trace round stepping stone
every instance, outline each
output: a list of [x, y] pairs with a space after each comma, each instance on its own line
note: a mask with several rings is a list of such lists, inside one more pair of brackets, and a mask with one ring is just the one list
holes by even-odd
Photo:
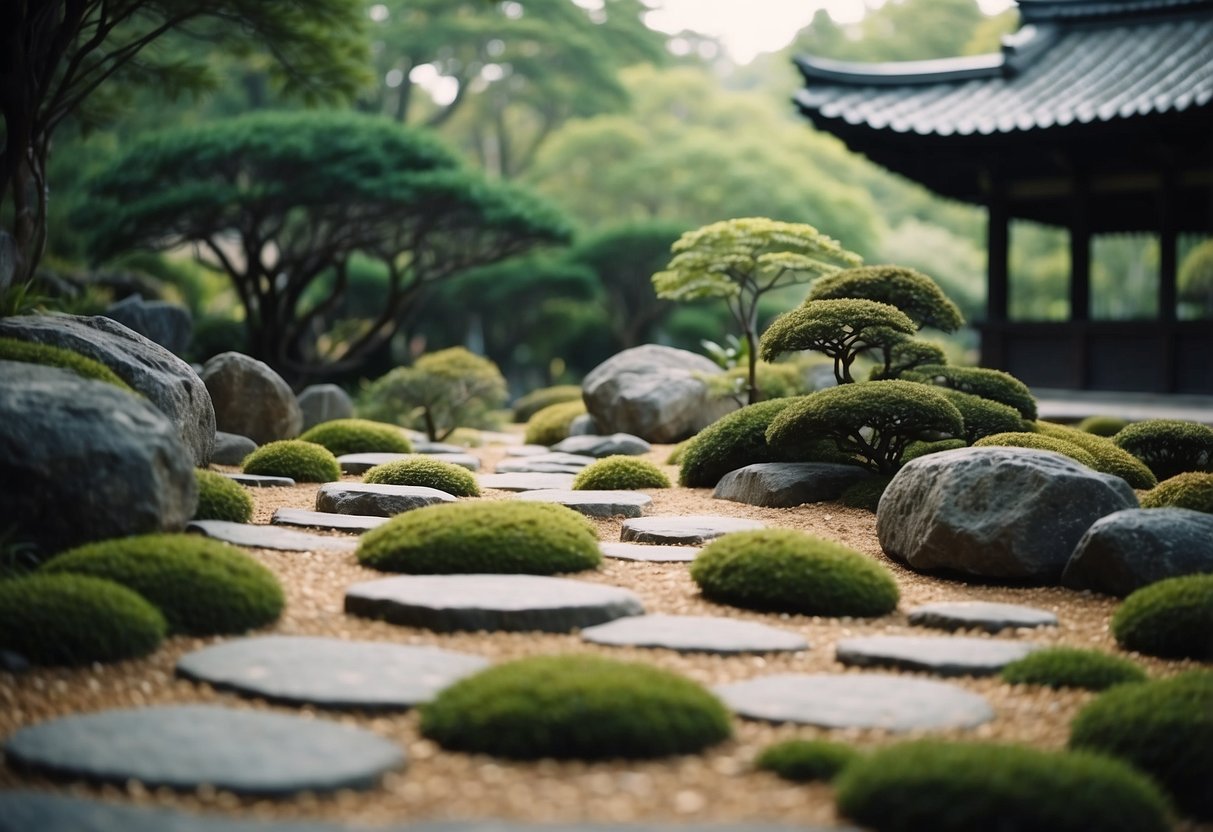
[[209, 537], [240, 546], [287, 551], [317, 551], [354, 552], [359, 542], [354, 539], [311, 534], [282, 528], [278, 526], [246, 524], [214, 520], [195, 520], [187, 524], [186, 531], [197, 532]]
[[329, 513], [388, 517], [434, 504], [456, 502], [457, 498], [450, 494], [433, 488], [421, 486], [403, 486], [379, 484], [355, 484], [338, 482], [322, 485], [317, 493], [315, 505], [317, 511]]
[[527, 631], [566, 632], [607, 622], [621, 617], [644, 614], [643, 605], [635, 594], [617, 587], [545, 576], [501, 574], [401, 576], [355, 584], [345, 594], [345, 611], [358, 616], [384, 620], [394, 624], [427, 628], [437, 632], [466, 631]]
[[481, 657], [430, 647], [298, 636], [268, 636], [233, 640], [184, 655], [175, 666], [179, 676], [226, 690], [290, 705], [313, 705], [327, 708], [406, 709], [430, 700], [439, 691], [463, 677], [486, 668], [490, 663]]
[[615, 455], [640, 455], [651, 451], [651, 444], [643, 439], [633, 435], [624, 433], [616, 433], [608, 436], [596, 435], [586, 435], [570, 436], [553, 446], [551, 451], [591, 456], [597, 458]]
[[551, 452], [547, 446], [529, 444], [523, 445], [513, 446], [506, 449], [505, 454], [508, 457], [525, 457], [545, 455]]
[[765, 528], [765, 523], [748, 519], [709, 515], [691, 516], [658, 516], [633, 519], [624, 521], [621, 533], [621, 540], [642, 543], [685, 545], [698, 545], [732, 532]]
[[927, 672], [942, 676], [985, 676], [997, 674], [1005, 665], [1024, 657], [1039, 647], [1033, 644], [1002, 640], [948, 636], [871, 636], [840, 640], [836, 647], [836, 660], [846, 665], [862, 667], [884, 667]]
[[576, 475], [564, 473], [504, 473], [500, 474], [481, 475], [478, 479], [479, 485], [483, 488], [517, 492], [537, 490], [570, 490]]
[[3, 749], [9, 765], [36, 773], [79, 779], [94, 783], [123, 783], [133, 779], [147, 786], [189, 790], [205, 785], [247, 795], [284, 796], [307, 790], [321, 792], [375, 786], [383, 773], [403, 766], [404, 754], [397, 745], [373, 733], [332, 722], [265, 712], [196, 705], [113, 710], [61, 718], [20, 730], [8, 740]]
[[433, 442], [426, 440], [421, 440], [413, 443], [415, 453], [430, 455], [446, 454], [455, 455], [466, 455], [466, 448], [463, 446], [440, 442]]
[[562, 505], [592, 517], [611, 517], [616, 516], [639, 517], [652, 500], [650, 496], [639, 492], [615, 490], [541, 490], [520, 493], [516, 499], [527, 501], [553, 503]]
[[377, 527], [391, 518], [376, 516], [340, 514], [288, 508], [281, 508], [276, 510], [271, 519], [271, 524], [323, 529], [328, 529], [361, 533]]
[[743, 717], [778, 723], [788, 722], [828, 728], [879, 728], [899, 732], [915, 730], [975, 727], [991, 720], [995, 713], [984, 698], [948, 683], [884, 674], [837, 675], [781, 674], [718, 686], [713, 691], [734, 711]]
[[669, 546], [616, 542], [602, 542], [599, 547], [604, 556], [618, 559], [627, 560], [653, 562], [692, 562], [701, 549], [699, 547], [687, 546]]
[[583, 470], [583, 466], [576, 466], [564, 464], [537, 462], [533, 463], [524, 460], [513, 462], [504, 461], [495, 465], [495, 474], [518, 473], [561, 474], [578, 474]]
[[809, 643], [797, 634], [758, 623], [722, 617], [665, 615], [658, 614], [629, 617], [585, 629], [581, 633], [583, 640], [597, 644], [671, 649], [682, 652], [731, 653], [757, 653], [808, 650]]
[[479, 471], [480, 461], [477, 457], [464, 453], [438, 453], [432, 454], [418, 451], [412, 454], [402, 453], [372, 452], [341, 455], [337, 459], [343, 473], [355, 475], [361, 474], [379, 465], [411, 458], [423, 453], [428, 457], [460, 466], [472, 471]]
[[293, 478], [272, 476], [219, 472], [225, 476], [247, 487], [292, 487], [297, 484]]
[[508, 473], [508, 468], [527, 465], [546, 464], [574, 468], [580, 470], [595, 462], [595, 458], [591, 456], [563, 453], [544, 452], [546, 453], [524, 457], [520, 459], [498, 463], [495, 470], [499, 473]]
[[1019, 605], [978, 601], [962, 602], [939, 602], [916, 607], [908, 612], [909, 624], [945, 630], [978, 629], [993, 633], [1012, 628], [1032, 628], [1058, 625], [1057, 616], [1045, 610]]

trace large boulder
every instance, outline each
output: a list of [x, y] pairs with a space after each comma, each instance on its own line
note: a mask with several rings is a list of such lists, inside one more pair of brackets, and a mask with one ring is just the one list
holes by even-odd
[[306, 387], [298, 396], [298, 401], [302, 414], [302, 430], [306, 430], [318, 424], [333, 420], [350, 418], [354, 416], [354, 405], [349, 395], [340, 387], [334, 384], [317, 384]]
[[302, 431], [303, 415], [295, 395], [284, 379], [265, 363], [238, 352], [226, 352], [214, 356], [205, 363], [201, 375], [213, 401], [218, 429], [250, 438], [259, 445], [277, 440], [294, 438]]
[[1062, 584], [1075, 589], [1089, 589], [1123, 597], [1143, 586], [1168, 578], [1201, 573], [1213, 573], [1213, 515], [1181, 508], [1128, 509], [1103, 517], [1092, 525], [1076, 546], [1062, 576]]
[[124, 325], [179, 356], [183, 356], [192, 338], [193, 320], [189, 310], [179, 305], [157, 300], [147, 301], [137, 294], [130, 295], [107, 308], [104, 315]]
[[895, 476], [882, 497], [877, 515], [877, 536], [886, 553], [920, 571], [945, 570], [976, 577], [1018, 579], [1041, 583], [1057, 583], [1078, 541], [1095, 521], [1112, 513], [1138, 505], [1134, 491], [1119, 477], [1098, 473], [1054, 452], [1005, 447], [960, 448], [913, 459]]
[[209, 462], [214, 444], [216, 421], [210, 395], [202, 381], [189, 365], [160, 345], [105, 316], [83, 317], [66, 315], [15, 316], [0, 320], [0, 335], [66, 348], [90, 357], [108, 366], [129, 385], [143, 395], [173, 423], [195, 466], [205, 466]]
[[591, 371], [582, 382], [583, 398], [588, 411], [601, 433], [629, 433], [655, 443], [676, 442], [697, 432], [739, 406], [733, 399], [712, 397], [703, 377], [721, 374], [722, 370], [707, 358], [687, 351], [658, 345], [645, 345], [620, 352]]
[[193, 459], [169, 419], [147, 401], [107, 383], [83, 379], [71, 371], [17, 362], [0, 362], [0, 530], [15, 529], [15, 541], [31, 541], [41, 556], [93, 540], [144, 533], [181, 530], [194, 512], [197, 498]]

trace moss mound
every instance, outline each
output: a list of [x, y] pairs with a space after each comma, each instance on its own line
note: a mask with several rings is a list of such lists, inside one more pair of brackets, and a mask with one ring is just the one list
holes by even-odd
[[107, 366], [96, 360], [67, 349], [51, 345], [0, 336], [0, 360], [4, 360], [43, 365], [70, 370], [84, 378], [105, 382], [131, 393], [136, 393], [131, 387]]
[[1130, 424], [1128, 420], [1118, 417], [1102, 415], [1095, 415], [1083, 419], [1076, 424], [1076, 429], [1101, 437], [1110, 438]]
[[1205, 821], [1213, 820], [1213, 704], [1213, 671], [1192, 671], [1171, 678], [1118, 687], [1102, 694], [1080, 711], [1071, 726], [1070, 746], [1119, 758], [1147, 773], [1166, 789], [1183, 812]]
[[671, 465], [680, 465], [684, 454], [694, 437], [692, 437], [677, 444], [672, 448], [666, 460], [666, 464]]
[[1081, 448], [1092, 456], [1095, 470], [1123, 478], [1133, 489], [1152, 489], [1157, 483], [1156, 477], [1145, 464], [1109, 439], [1071, 427], [1044, 421], [1037, 421], [1036, 426], [1040, 434], [1068, 442]]
[[195, 476], [198, 488], [198, 501], [194, 519], [203, 520], [220, 520], [239, 523], [248, 523], [252, 516], [254, 506], [252, 499], [245, 488], [230, 478], [215, 472], [202, 469], [195, 469]]
[[1035, 651], [1024, 658], [1006, 665], [1000, 674], [1003, 680], [1012, 684], [1039, 685], [1054, 688], [1077, 688], [1100, 691], [1120, 684], [1145, 681], [1148, 677], [1141, 667], [1130, 660], [1094, 650], [1060, 647], [1055, 647]]
[[925, 441], [921, 440], [910, 442], [902, 456], [902, 463], [907, 463], [919, 457], [950, 450], [967, 447], [968, 443], [962, 439], [946, 439], [934, 441]]
[[1213, 659], [1213, 573], [1169, 578], [1141, 588], [1129, 595], [1114, 614], [1111, 624], [1113, 634], [1119, 644], [1126, 649], [1149, 655], [1170, 658]]
[[895, 610], [899, 596], [897, 585], [887, 569], [862, 554], [837, 543], [788, 529], [763, 529], [725, 535], [704, 547], [692, 563], [690, 573], [706, 598], [746, 608], [826, 616], [880, 616]]
[[522, 396], [513, 403], [513, 421], [517, 423], [525, 423], [537, 412], [553, 405], [582, 400], [582, 391], [580, 385], [558, 385], [549, 387], [537, 389]]
[[1030, 425], [1015, 408], [1003, 403], [976, 395], [944, 387], [942, 393], [960, 412], [964, 427], [963, 436], [964, 444], [970, 445], [982, 438], [995, 434], [1027, 431]]
[[881, 497], [891, 481], [892, 477], [878, 476], [855, 483], [845, 489], [839, 497], [839, 502], [849, 507], [864, 509], [872, 512], [876, 511]]
[[1213, 428], [1197, 423], [1177, 420], [1148, 420], [1131, 424], [1116, 434], [1112, 439], [1116, 444], [1145, 463], [1160, 481], [1188, 471], [1213, 471]]
[[1007, 832], [1090, 832], [1161, 832], [1170, 828], [1166, 800], [1150, 780], [1119, 760], [1078, 752], [1051, 753], [1013, 745], [945, 742], [926, 740], [900, 744], [879, 750], [855, 762], [843, 772], [836, 783], [836, 799], [841, 813], [877, 832], [968, 832], [985, 829]]
[[628, 490], [648, 488], [670, 488], [671, 484], [667, 476], [653, 463], [628, 455], [615, 455], [600, 459], [584, 468], [575, 478], [572, 486], [573, 490]]
[[527, 444], [550, 446], [558, 443], [568, 437], [571, 424], [579, 416], [587, 412], [583, 402], [579, 400], [551, 405], [536, 412], [527, 422], [524, 440]]
[[589, 521], [575, 511], [555, 504], [495, 501], [439, 504], [404, 513], [362, 536], [356, 555], [361, 564], [383, 571], [418, 574], [489, 573], [555, 574], [595, 568], [602, 561], [595, 530]]
[[369, 469], [362, 479], [366, 483], [407, 486], [422, 486], [436, 489], [458, 497], [472, 497], [480, 494], [476, 479], [470, 471], [454, 464], [421, 456], [390, 462]]
[[57, 555], [43, 565], [41, 572], [52, 574], [70, 573], [108, 579], [135, 591], [156, 606], [164, 616], [172, 633], [203, 635], [238, 633], [270, 624], [280, 616], [285, 602], [282, 589], [273, 573], [236, 547], [195, 535], [173, 534], [153, 534], [91, 543]]
[[730, 717], [721, 703], [700, 685], [674, 673], [645, 664], [623, 662], [585, 655], [534, 657], [501, 664], [454, 683], [421, 709], [421, 733], [448, 749], [483, 753], [515, 759], [555, 758], [572, 759], [643, 758], [696, 752], [731, 736]]
[[1140, 505], [1144, 508], [1157, 508], [1170, 507], [1183, 508], [1213, 514], [1213, 473], [1185, 472], [1165, 480], [1140, 498]]
[[300, 482], [330, 482], [339, 481], [341, 474], [340, 466], [332, 452], [322, 446], [302, 440], [280, 440], [265, 444], [244, 458], [242, 469], [244, 473], [258, 475], [288, 477]]
[[316, 425], [302, 434], [298, 440], [320, 445], [336, 456], [358, 453], [411, 453], [413, 449], [408, 437], [395, 425], [363, 419], [348, 418], [333, 420]]
[[903, 376], [904, 378], [947, 387], [1007, 405], [1017, 410], [1024, 419], [1035, 420], [1037, 416], [1036, 402], [1028, 387], [1012, 375], [998, 370], [974, 367], [959, 367], [940, 365], [925, 365], [916, 368]]
[[848, 766], [861, 757], [860, 753], [852, 747], [841, 743], [826, 741], [790, 740], [768, 746], [755, 760], [755, 766], [760, 769], [770, 771], [784, 779], [797, 782], [831, 781]]
[[689, 487], [714, 487], [726, 473], [753, 464], [788, 460], [767, 445], [766, 433], [770, 424], [786, 407], [798, 399], [777, 399], [746, 406], [717, 420], [694, 437], [690, 444], [682, 450], [679, 484]]
[[166, 622], [160, 612], [137, 593], [110, 581], [81, 575], [59, 574], [35, 574], [17, 579], [0, 581], [0, 649], [11, 650], [37, 665], [80, 665], [121, 660], [145, 655], [156, 649], [166, 633]]
[[1054, 452], [1066, 456], [1087, 467], [1094, 468], [1095, 461], [1093, 456], [1083, 449], [1068, 441], [1036, 433], [1020, 432], [1010, 432], [990, 435], [974, 442], [974, 447], [1016, 447]]

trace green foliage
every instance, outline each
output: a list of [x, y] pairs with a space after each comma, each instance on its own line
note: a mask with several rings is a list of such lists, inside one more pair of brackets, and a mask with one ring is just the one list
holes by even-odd
[[689, 445], [684, 445], [681, 457], [679, 483], [687, 487], [714, 487], [727, 472], [752, 464], [781, 461], [787, 461], [766, 443], [766, 432], [773, 419], [796, 400], [788, 399], [777, 399], [747, 406], [722, 417], [691, 439]]
[[728, 534], [706, 545], [692, 563], [689, 574], [708, 599], [746, 608], [824, 616], [882, 616], [896, 609], [899, 594], [897, 584], [885, 568], [865, 555], [834, 542], [788, 529], [766, 529]]
[[760, 344], [761, 357], [769, 361], [786, 352], [809, 350], [820, 352], [833, 360], [835, 376], [839, 384], [854, 382], [850, 370], [856, 358], [865, 351], [893, 346], [916, 331], [913, 321], [893, 306], [875, 301], [856, 299], [809, 300], [800, 307], [778, 317], [763, 334]]
[[[755, 366], [760, 401], [794, 397], [810, 392], [803, 369], [793, 364], [758, 361]], [[720, 398], [733, 395], [741, 405], [745, 403], [748, 374], [748, 366], [737, 366], [726, 370], [723, 374], [704, 375], [700, 378], [707, 385], [709, 397]]]
[[1157, 508], [1170, 507], [1183, 508], [1213, 514], [1213, 473], [1185, 472], [1174, 476], [1162, 482], [1140, 498], [1141, 508]]
[[359, 453], [411, 453], [413, 448], [406, 435], [395, 425], [363, 419], [337, 419], [315, 425], [299, 436], [299, 440], [317, 444], [327, 449], [335, 456]]
[[527, 422], [524, 439], [526, 443], [550, 446], [558, 443], [569, 436], [570, 427], [574, 420], [587, 412], [584, 403], [578, 400], [548, 406], [536, 412]]
[[731, 736], [730, 717], [722, 704], [702, 686], [679, 675], [646, 664], [621, 662], [585, 654], [528, 658], [504, 663], [463, 679], [442, 691], [433, 701], [421, 707], [420, 733], [450, 750], [482, 753], [514, 759], [577, 759], [644, 758], [694, 753]]
[[883, 355], [883, 364], [874, 367], [869, 377], [872, 380], [898, 379], [920, 366], [946, 364], [946, 355], [940, 347], [928, 341], [912, 338], [901, 340], [889, 338], [884, 340], [886, 345], [881, 351]]
[[1159, 832], [1170, 829], [1167, 801], [1150, 780], [1120, 761], [1082, 752], [1049, 752], [1013, 745], [919, 740], [880, 749], [848, 766], [836, 782], [836, 797], [840, 813], [876, 832], [970, 832], [977, 829], [996, 829], [1008, 832], [1085, 832], [1096, 829], [1117, 832]]
[[948, 439], [935, 441], [915, 441], [908, 444], [902, 458], [903, 465], [919, 457], [935, 453], [967, 447], [967, 443], [962, 439]]
[[537, 412], [552, 405], [582, 400], [582, 391], [580, 385], [558, 385], [532, 391], [516, 400], [513, 406], [513, 421], [521, 423], [525, 423]]
[[551, 574], [593, 569], [602, 561], [595, 529], [581, 514], [562, 506], [544, 503], [490, 501], [438, 504], [406, 512], [362, 536], [356, 555], [361, 564], [384, 571], [416, 574], [489, 573]]
[[198, 636], [237, 633], [268, 625], [279, 618], [285, 603], [282, 588], [273, 573], [236, 547], [196, 535], [152, 534], [90, 543], [55, 556], [45, 563], [40, 572], [53, 574], [70, 573], [111, 580], [137, 592], [162, 611], [171, 632]]
[[243, 460], [242, 471], [247, 474], [293, 478], [298, 482], [337, 482], [341, 476], [340, 466], [335, 456], [323, 446], [300, 440], [279, 440], [260, 446]]
[[195, 520], [220, 520], [239, 523], [248, 523], [252, 516], [254, 507], [252, 499], [245, 488], [230, 478], [218, 473], [203, 469], [194, 469], [198, 495], [197, 507], [194, 514]]
[[1054, 452], [1070, 458], [1089, 468], [1095, 468], [1095, 458], [1082, 448], [1066, 440], [1036, 433], [1019, 431], [993, 434], [982, 438], [973, 443], [973, 447], [1016, 447]]
[[847, 269], [821, 278], [812, 285], [806, 301], [855, 298], [881, 302], [896, 307], [912, 319], [917, 329], [931, 327], [947, 332], [953, 332], [965, 323], [960, 311], [931, 278], [911, 268], [888, 265], [878, 265]]
[[0, 336], [0, 360], [30, 363], [67, 369], [84, 378], [105, 382], [133, 394], [132, 388], [108, 367], [100, 362], [65, 348]]
[[926, 365], [917, 368], [905, 377], [911, 380], [920, 381], [961, 391], [1002, 403], [1014, 408], [1027, 420], [1035, 420], [1037, 415], [1036, 403], [1027, 386], [1010, 374], [1001, 371], [984, 368]]
[[1213, 659], [1213, 574], [1195, 574], [1165, 579], [1137, 589], [1128, 596], [1114, 614], [1111, 624], [1112, 633], [1121, 647], [1148, 655], [1172, 658]]
[[1213, 428], [1193, 422], [1161, 419], [1137, 422], [1129, 425], [1115, 435], [1112, 440], [1119, 446], [1145, 463], [1160, 481], [1188, 471], [1213, 471]]
[[1011, 433], [1020, 433], [1029, 430], [1031, 423], [1024, 420], [1015, 408], [990, 399], [944, 387], [942, 393], [960, 411], [964, 424], [963, 440], [965, 444], [972, 445], [980, 439], [994, 434]]
[[1157, 483], [1157, 479], [1147, 466], [1131, 454], [1121, 448], [1110, 439], [1072, 427], [1039, 420], [1035, 423], [1037, 431], [1042, 435], [1063, 440], [1082, 449], [1091, 455], [1094, 461], [1091, 467], [1098, 471], [1121, 477], [1134, 489], [1144, 489], [1153, 488]]
[[1128, 420], [1119, 417], [1103, 415], [1094, 415], [1083, 419], [1076, 425], [1077, 429], [1097, 436], [1110, 438], [1129, 424]]
[[110, 581], [80, 575], [58, 574], [34, 574], [29, 576], [0, 581], [0, 649], [14, 651], [35, 665], [85, 665], [95, 662], [116, 661], [141, 656], [155, 650], [165, 635], [166, 623], [160, 612], [137, 593]]
[[1195, 305], [1202, 317], [1213, 315], [1213, 239], [1207, 239], [1190, 250], [1184, 258], [1180, 266], [1177, 278], [1177, 287], [1180, 300]]
[[463, 467], [446, 462], [419, 455], [410, 458], [390, 462], [373, 467], [365, 473], [363, 479], [365, 483], [405, 486], [419, 486], [433, 488], [458, 497], [479, 496], [480, 492], [476, 479], [472, 473]]
[[694, 437], [692, 437], [677, 444], [672, 448], [666, 459], [666, 464], [671, 465], [680, 465], [684, 455]]
[[849, 507], [864, 509], [875, 513], [885, 490], [891, 481], [891, 477], [885, 476], [878, 476], [859, 481], [847, 487], [839, 497], [839, 502]]
[[1147, 676], [1144, 670], [1132, 661], [1095, 650], [1064, 647], [1052, 647], [1035, 651], [1024, 658], [1006, 665], [1001, 672], [1002, 679], [1011, 684], [1039, 685], [1054, 688], [1076, 688], [1099, 691], [1121, 684], [1146, 681]]
[[755, 760], [755, 767], [770, 771], [784, 779], [797, 782], [831, 781], [847, 767], [861, 757], [860, 753], [851, 746], [840, 743], [820, 740], [787, 740], [766, 747]]
[[632, 456], [622, 455], [614, 455], [600, 459], [584, 468], [574, 480], [572, 488], [576, 490], [628, 490], [650, 488], [670, 488], [671, 484], [667, 476], [653, 463]]

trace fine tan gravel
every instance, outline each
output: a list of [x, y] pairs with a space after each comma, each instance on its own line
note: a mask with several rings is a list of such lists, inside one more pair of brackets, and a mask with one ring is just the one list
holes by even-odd
[[[416, 714], [368, 715], [304, 709], [303, 715], [337, 719], [390, 737], [407, 749], [409, 764], [372, 791], [255, 801], [208, 789], [187, 795], [129, 784], [124, 788], [57, 784], [0, 767], [0, 788], [44, 788], [79, 795], [252, 817], [335, 819], [367, 824], [483, 818], [535, 821], [778, 822], [796, 824], [838, 824], [830, 786], [791, 784], [752, 768], [754, 756], [770, 742], [792, 738], [831, 738], [871, 748], [907, 737], [878, 731], [835, 731], [734, 720], [735, 738], [701, 754], [647, 762], [513, 762], [445, 751], [419, 736]], [[752, 518], [840, 541], [881, 562], [893, 572], [902, 591], [899, 612], [877, 619], [840, 619], [754, 613], [709, 602], [700, 597], [685, 564], [656, 564], [606, 559], [601, 569], [575, 578], [630, 588], [642, 598], [649, 612], [728, 616], [778, 625], [806, 636], [812, 649], [790, 654], [724, 657], [582, 644], [577, 635], [460, 633], [442, 634], [344, 616], [343, 591], [349, 584], [383, 576], [358, 565], [352, 555], [248, 550], [280, 576], [289, 600], [283, 619], [266, 631], [448, 647], [499, 661], [525, 656], [577, 651], [657, 664], [709, 685], [780, 672], [853, 672], [833, 661], [836, 641], [852, 635], [931, 633], [907, 626], [905, 611], [921, 603], [949, 600], [988, 600], [1032, 605], [1056, 612], [1060, 627], [1006, 632], [996, 637], [1117, 651], [1108, 627], [1116, 599], [1057, 588], [1028, 588], [970, 584], [919, 575], [885, 558], [876, 539], [874, 514], [829, 503], [770, 510], [712, 499], [710, 489], [649, 490], [654, 499], [648, 514], [716, 514]], [[0, 672], [0, 736], [6, 737], [18, 728], [65, 714], [153, 704], [199, 702], [300, 713], [173, 678], [174, 662], [184, 653], [221, 640], [176, 637], [147, 659], [81, 669], [36, 669], [17, 676]], [[1070, 719], [1093, 694], [1012, 686], [990, 678], [952, 681], [989, 699], [997, 714], [995, 721], [974, 730], [944, 732], [935, 736], [1016, 742], [1053, 750], [1065, 747]], [[314, 508], [316, 485], [253, 490], [256, 523], [267, 523], [276, 507]], [[1154, 676], [1170, 675], [1197, 664], [1133, 656]], [[505, 454], [501, 445], [473, 449], [488, 472]], [[595, 520], [601, 540], [619, 540], [621, 519]], [[663, 465], [671, 447], [657, 445], [647, 458]], [[481, 499], [509, 499], [509, 493], [489, 491]], [[675, 482], [677, 469], [663, 466]], [[1189, 824], [1183, 830], [1213, 829]]]

